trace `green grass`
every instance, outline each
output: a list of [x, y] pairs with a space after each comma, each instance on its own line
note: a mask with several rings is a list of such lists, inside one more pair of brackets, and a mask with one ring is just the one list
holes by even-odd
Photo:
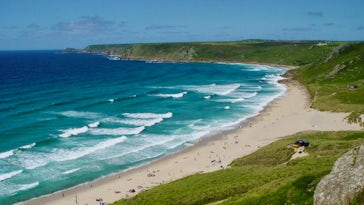
[[[218, 202], [221, 204], [312, 204], [314, 188], [321, 178], [329, 173], [336, 159], [352, 148], [364, 143], [364, 132], [316, 132], [287, 137], [260, 149], [254, 153], [245, 157], [236, 160], [231, 164], [231, 168], [211, 173], [193, 175], [167, 184], [161, 185], [149, 190], [144, 191], [132, 198], [122, 200], [116, 203], [117, 205], [128, 204], [206, 204]], [[301, 137], [306, 137], [311, 143], [307, 150], [310, 155], [304, 158], [289, 161], [292, 152], [286, 146]]]
[[206, 42], [184, 43], [166, 43], [144, 44], [133, 44], [97, 45], [91, 45], [84, 49], [85, 51], [92, 52], [101, 52], [118, 54], [130, 58], [143, 58], [148, 59], [155, 58], [159, 58], [163, 60], [190, 61], [213, 61], [236, 62], [254, 62], [278, 64], [289, 65], [307, 65], [320, 59], [324, 59], [331, 51], [332, 47], [336, 47], [337, 43], [333, 43], [328, 46], [317, 46], [317, 42], [313, 41], [241, 41], [239, 42]]
[[[364, 43], [343, 43], [342, 46], [334, 48], [331, 54], [327, 58], [327, 60], [317, 62], [311, 65], [303, 67], [292, 72], [295, 77], [307, 87], [313, 100], [312, 107], [316, 109], [340, 112], [358, 112], [364, 114]], [[355, 84], [359, 87], [356, 89], [348, 89], [348, 85]]]

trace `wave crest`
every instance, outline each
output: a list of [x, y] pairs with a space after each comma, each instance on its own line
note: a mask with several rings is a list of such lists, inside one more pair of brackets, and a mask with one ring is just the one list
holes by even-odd
[[65, 175], [73, 173], [78, 171], [79, 170], [81, 169], [79, 168], [75, 168], [77, 169], [73, 169], [62, 172], [63, 175]]
[[16, 171], [15, 171], [3, 174], [0, 174], [0, 181], [2, 181], [13, 177], [23, 172], [23, 170], [18, 170]]
[[18, 148], [21, 150], [23, 150], [30, 149], [36, 145], [36, 143], [31, 143], [33, 144], [25, 145]]
[[86, 132], [90, 129], [89, 128], [88, 126], [84, 126], [80, 128], [69, 128], [71, 129], [62, 130], [63, 133], [59, 135], [59, 136], [63, 138], [67, 138], [71, 136], [75, 136]]
[[91, 129], [90, 132], [93, 135], [115, 135], [113, 136], [120, 135], [129, 135], [138, 134], [142, 132], [145, 128], [144, 126], [140, 126], [142, 127], [132, 128], [101, 128]]
[[185, 94], [186, 96], [187, 92], [180, 92], [182, 93], [170, 94], [158, 94], [153, 96], [156, 96], [164, 98], [182, 98]]
[[88, 124], [88, 127], [92, 128], [96, 128], [97, 127], [100, 125], [100, 122], [99, 121], [92, 123]]
[[101, 114], [92, 112], [88, 112], [76, 111], [70, 110], [72, 111], [65, 111], [58, 114], [60, 114], [67, 117], [80, 118], [84, 118], [91, 119], [100, 118], [101, 116]]
[[36, 182], [29, 184], [21, 185], [18, 189], [17, 191], [21, 191], [31, 189], [38, 186], [39, 184], [38, 180], [37, 182]]
[[218, 95], [227, 95], [233, 92], [241, 86], [241, 85], [237, 83], [224, 85], [218, 85], [214, 83], [214, 84], [207, 85], [193, 86], [186, 86], [185, 88], [189, 90], [195, 91], [200, 93]]
[[127, 138], [124, 136], [121, 137], [112, 139], [111, 139], [101, 142], [92, 147], [85, 148], [81, 148], [77, 150], [73, 151], [63, 151], [65, 152], [60, 154], [62, 154], [62, 158], [56, 159], [56, 161], [63, 161], [74, 160], [82, 157], [92, 153], [115, 145], [124, 142]]
[[129, 119], [122, 119], [115, 117], [110, 117], [103, 120], [104, 122], [117, 123], [126, 125], [143, 126], [152, 126], [163, 121], [163, 118], [138, 119], [137, 118]]
[[170, 118], [174, 115], [173, 114], [172, 112], [168, 112], [168, 113], [161, 114], [153, 113], [124, 113], [123, 116], [131, 118], [149, 119], [152, 118]]
[[14, 155], [14, 150], [9, 150], [11, 151], [8, 151], [0, 153], [0, 159], [3, 159], [11, 156]]

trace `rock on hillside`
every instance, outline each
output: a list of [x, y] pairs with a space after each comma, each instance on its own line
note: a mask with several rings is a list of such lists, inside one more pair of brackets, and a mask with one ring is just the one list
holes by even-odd
[[330, 174], [324, 177], [317, 186], [314, 195], [314, 205], [331, 205], [348, 204], [360, 191], [364, 189], [364, 145], [353, 149], [345, 154], [335, 162], [335, 164]]

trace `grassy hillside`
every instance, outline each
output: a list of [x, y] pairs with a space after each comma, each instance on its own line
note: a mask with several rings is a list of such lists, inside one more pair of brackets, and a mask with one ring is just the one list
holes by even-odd
[[[306, 86], [311, 96], [312, 102], [312, 107], [316, 109], [321, 110], [340, 112], [351, 112], [353, 117], [357, 117], [364, 113], [364, 43], [341, 43], [340, 45], [332, 49], [331, 53], [323, 60], [302, 67], [291, 72], [295, 77], [297, 79]], [[358, 88], [349, 88], [348, 85], [354, 85]]]
[[337, 43], [332, 43], [326, 46], [318, 46], [317, 42], [301, 41], [303, 42], [283, 41], [244, 41], [240, 42], [216, 42], [194, 43], [170, 43], [148, 44], [126, 44], [104, 45], [95, 45], [89, 46], [83, 50], [89, 52], [100, 52], [119, 55], [125, 58], [140, 59], [153, 59], [179, 61], [214, 61], [237, 62], [254, 62], [278, 64], [291, 65], [296, 65], [296, 66], [309, 64], [318, 60], [322, 60], [330, 53], [332, 49], [338, 45]]
[[[313, 204], [313, 195], [315, 187], [322, 177], [329, 173], [336, 159], [352, 148], [364, 143], [364, 132], [319, 132], [291, 136], [273, 143], [261, 149], [250, 155], [236, 160], [231, 164], [231, 168], [211, 173], [193, 175], [177, 181], [156, 187], [152, 189], [144, 191], [132, 198], [119, 201], [114, 205], [151, 204], [216, 204], [213, 202], [220, 202], [217, 204], [245, 204], [249, 205], [260, 204]], [[289, 161], [290, 157], [294, 153], [289, 148], [288, 150], [287, 145], [293, 143], [296, 139], [302, 137], [309, 139], [311, 145], [307, 149], [309, 156], [304, 158]]]

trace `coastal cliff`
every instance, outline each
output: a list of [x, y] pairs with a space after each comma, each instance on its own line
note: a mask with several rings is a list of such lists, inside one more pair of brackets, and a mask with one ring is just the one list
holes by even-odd
[[166, 43], [144, 44], [120, 44], [98, 45], [89, 45], [82, 51], [90, 53], [101, 53], [111, 55], [117, 55], [125, 59], [141, 59], [167, 61], [192, 61], [235, 62], [249, 62], [298, 66], [306, 65], [316, 61], [325, 59], [332, 49], [341, 43], [331, 43], [324, 46], [315, 41], [239, 41], [235, 42], [207, 42], [185, 43]]

